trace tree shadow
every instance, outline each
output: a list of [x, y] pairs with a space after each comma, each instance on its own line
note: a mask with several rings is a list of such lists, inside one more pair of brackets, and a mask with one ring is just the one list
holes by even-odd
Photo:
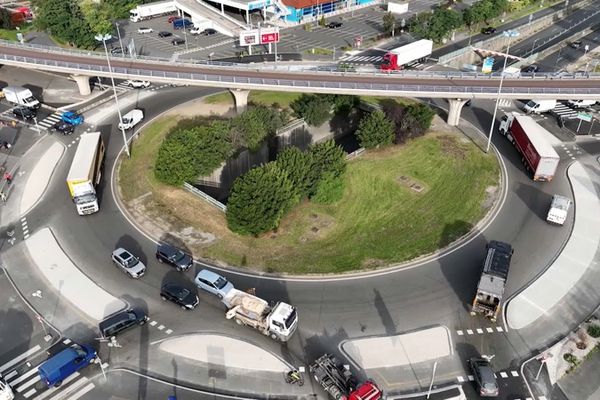
[[139, 258], [141, 262], [147, 266], [147, 262], [148, 260], [142, 249], [142, 248], [138, 241], [129, 235], [126, 234], [121, 236], [118, 240], [115, 245], [115, 249], [122, 247], [123, 248], [130, 252], [135, 256]]

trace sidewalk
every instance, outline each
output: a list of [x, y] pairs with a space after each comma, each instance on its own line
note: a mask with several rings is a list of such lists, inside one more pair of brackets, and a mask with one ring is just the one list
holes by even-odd
[[[594, 291], [572, 290], [578, 284], [585, 273], [598, 267], [595, 257], [600, 245], [600, 213], [600, 195], [597, 191], [596, 185], [600, 178], [599, 164], [585, 166], [579, 161], [571, 165], [568, 170], [568, 176], [571, 183], [574, 195], [575, 211], [575, 220], [571, 236], [561, 253], [543, 275], [515, 297], [509, 301], [506, 311], [506, 319], [510, 328], [519, 330], [528, 327], [542, 317], [548, 318], [549, 312], [560, 303], [565, 306], [565, 297], [579, 295], [593, 297], [590, 301], [596, 300], [595, 306], [600, 294], [600, 290]], [[581, 302], [575, 301], [579, 309], [581, 309]], [[590, 283], [598, 289], [598, 284]], [[585, 319], [585, 314], [578, 316]]]

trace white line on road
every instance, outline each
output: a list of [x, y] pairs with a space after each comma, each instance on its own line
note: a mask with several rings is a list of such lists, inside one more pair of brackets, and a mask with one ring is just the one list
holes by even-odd
[[473, 330], [470, 329], [466, 329], [468, 330], [466, 331], [468, 335], [473, 335], [474, 331], [473, 333]]
[[514, 377], [518, 377], [519, 375], [520, 374], [516, 371], [511, 371], [511, 375]]
[[463, 377], [462, 376], [458, 376], [457, 379], [459, 383], [463, 383], [465, 381]]
[[507, 378], [508, 376], [509, 375], [505, 372], [500, 372], [500, 376], [503, 378]]
[[493, 333], [493, 328], [487, 327], [486, 330], [488, 333]]
[[[10, 383], [11, 386], [16, 387], [17, 385], [25, 380], [38, 371], [38, 367], [32, 369], [18, 378], [11, 382]], [[8, 379], [6, 379], [7, 381], [8, 383]]]
[[[35, 397], [33, 400], [42, 400], [50, 396], [56, 392], [59, 388], [55, 387], [53, 387], [48, 390]], [[76, 372], [64, 380], [63, 381], [61, 386], [64, 386], [81, 375], [77, 372]]]
[[479, 328], [476, 329], [476, 330], [478, 334], [483, 334], [483, 329]]
[[36, 389], [34, 388], [32, 388], [32, 389], [23, 394], [23, 395], [25, 398], [29, 398], [31, 396], [35, 393], [36, 393]]
[[465, 334], [464, 333], [462, 330], [458, 330], [456, 331], [457, 335], [461, 336]]
[[162, 330], [166, 327], [163, 325], [159, 325], [157, 329], [160, 330]]
[[37, 375], [16, 389], [18, 393], [20, 393], [24, 391], [26, 389], [32, 386], [36, 383], [41, 380], [41, 376]]
[[96, 386], [92, 383], [90, 383], [84, 387], [77, 392], [72, 394], [69, 396], [69, 400], [76, 400], [78, 399], [93, 389]]
[[4, 372], [6, 370], [17, 363], [42, 349], [41, 348], [38, 344], [32, 348], [18, 356], [14, 358], [0, 367], [0, 373]]
[[4, 375], [4, 379], [8, 382], [9, 382], [11, 378], [19, 374], [17, 370], [14, 370], [5, 376]]
[[154, 320], [150, 322], [150, 325], [153, 326], [157, 325], [157, 321], [154, 321]]

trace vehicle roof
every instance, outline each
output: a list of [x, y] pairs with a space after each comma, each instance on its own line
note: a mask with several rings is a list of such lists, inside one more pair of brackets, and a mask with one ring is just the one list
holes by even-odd
[[72, 180], [87, 179], [90, 168], [93, 168], [92, 163], [95, 157], [98, 143], [101, 137], [101, 132], [90, 132], [81, 135], [79, 143], [76, 150], [74, 158], [68, 173], [67, 180], [71, 181]]
[[197, 276], [209, 281], [214, 282], [221, 278], [222, 276], [211, 271], [206, 269], [202, 269], [197, 275]]
[[484, 273], [490, 274], [506, 279], [510, 267], [510, 263], [512, 255], [512, 247], [510, 244], [493, 240], [488, 243], [488, 250], [484, 266]]
[[565, 211], [569, 211], [568, 210], [571, 204], [571, 200], [568, 198], [564, 196], [558, 195], [553, 195], [553, 198], [551, 206], [554, 208], [557, 208]]
[[[518, 114], [515, 114], [515, 116], [524, 130], [525, 130], [530, 141], [537, 151], [542, 157], [551, 157], [559, 159], [559, 156], [550, 143], [546, 138], [547, 135], [551, 135], [547, 130], [539, 125], [532, 117]], [[548, 101], [550, 100], [532, 100], [539, 103], [540, 102]]]
[[47, 374], [52, 374], [56, 370], [65, 364], [70, 362], [77, 357], [77, 353], [75, 349], [70, 347], [63, 350], [47, 360], [38, 368]]
[[113, 255], [126, 259], [127, 258], [133, 257], [133, 254], [127, 250], [123, 248], [119, 248], [113, 251]]
[[129, 310], [124, 310], [110, 316], [105, 319], [99, 323], [99, 326], [102, 330], [102, 327], [107, 325], [111, 325], [116, 322], [124, 320], [129, 320], [131, 315], [133, 314], [137, 320], [137, 318], [139, 318], [138, 314], [135, 310], [131, 309], [127, 309]]

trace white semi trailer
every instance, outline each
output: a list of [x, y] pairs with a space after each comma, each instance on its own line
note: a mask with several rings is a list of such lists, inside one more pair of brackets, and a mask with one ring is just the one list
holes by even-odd
[[162, 2], [157, 2], [139, 5], [135, 8], [130, 10], [130, 20], [133, 22], [138, 22], [147, 19], [153, 18], [158, 16], [165, 15], [175, 12], [177, 9], [174, 1], [160, 1]]

